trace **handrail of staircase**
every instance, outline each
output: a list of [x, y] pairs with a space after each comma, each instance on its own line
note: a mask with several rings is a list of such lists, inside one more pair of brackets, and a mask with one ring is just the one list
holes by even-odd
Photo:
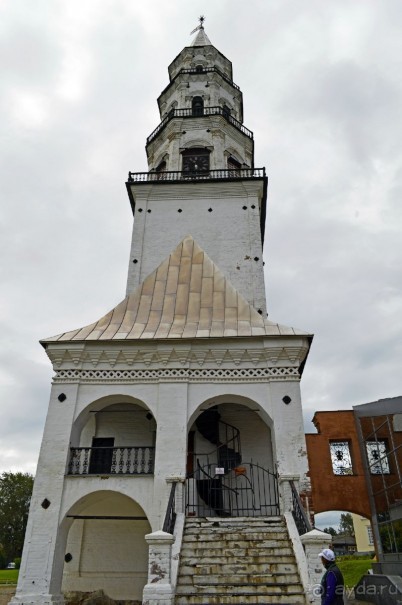
[[[217, 447], [212, 451], [208, 452], [208, 456], [212, 454], [222, 447], [226, 445], [227, 446], [233, 442], [233, 445], [238, 447], [238, 453], [241, 454], [240, 435], [240, 431], [237, 427], [219, 419], [218, 422], [220, 425], [224, 425], [225, 427], [229, 427], [233, 432], [233, 436], [228, 439], [224, 442], [217, 444], [216, 443]], [[227, 438], [227, 428], [225, 428], [226, 436]]]
[[163, 526], [163, 531], [169, 533], [173, 534], [176, 519], [175, 504], [175, 494], [177, 482], [172, 482], [171, 489], [167, 509]]
[[304, 508], [299, 494], [295, 486], [293, 481], [290, 481], [290, 484], [292, 492], [292, 512], [295, 523], [300, 536], [312, 530], [312, 526], [309, 519], [307, 514]]

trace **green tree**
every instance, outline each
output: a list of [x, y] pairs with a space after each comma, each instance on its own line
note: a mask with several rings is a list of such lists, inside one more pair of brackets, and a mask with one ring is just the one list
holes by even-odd
[[334, 537], [335, 535], [336, 537], [337, 533], [336, 529], [331, 526], [332, 527], [324, 528], [322, 531], [329, 534]]
[[355, 535], [354, 531], [353, 520], [352, 515], [349, 513], [342, 513], [340, 517], [339, 529], [338, 530], [339, 534], [351, 536]]
[[0, 542], [7, 562], [13, 561], [14, 558], [21, 557], [26, 526], [34, 479], [32, 475], [28, 473], [18, 473], [4, 472], [0, 477]]

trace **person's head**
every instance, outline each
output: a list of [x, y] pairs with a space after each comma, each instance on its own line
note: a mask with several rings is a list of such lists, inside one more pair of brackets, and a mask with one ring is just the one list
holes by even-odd
[[323, 551], [319, 553], [319, 557], [321, 557], [322, 564], [326, 567], [331, 563], [335, 562], [335, 556], [334, 552], [330, 549], [323, 549]]

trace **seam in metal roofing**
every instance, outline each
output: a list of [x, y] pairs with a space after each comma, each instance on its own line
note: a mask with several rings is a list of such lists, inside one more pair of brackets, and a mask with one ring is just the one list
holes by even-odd
[[118, 340], [199, 338], [296, 335], [309, 336], [306, 332], [300, 331], [265, 320], [241, 295], [191, 236], [187, 236], [165, 260], [128, 296], [113, 309], [98, 321], [85, 327], [42, 340], [43, 344], [52, 342]]

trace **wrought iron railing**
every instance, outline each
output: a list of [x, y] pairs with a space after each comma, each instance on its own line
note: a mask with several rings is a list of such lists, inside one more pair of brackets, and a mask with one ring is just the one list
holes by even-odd
[[277, 475], [257, 464], [252, 463], [242, 463], [238, 466], [224, 473], [224, 469], [211, 464], [199, 467], [186, 478], [186, 515], [201, 517], [208, 516], [231, 517], [248, 516], [252, 517], [265, 516], [275, 516], [280, 514]]
[[175, 523], [176, 518], [175, 505], [175, 494], [177, 482], [173, 482], [171, 488], [167, 509], [163, 526], [163, 531], [169, 533], [173, 534]]
[[117, 447], [86, 447], [70, 448], [70, 458], [68, 468], [68, 475], [122, 474], [125, 475], [151, 475], [154, 471], [154, 456], [155, 448], [148, 446], [140, 446], [136, 447], [126, 446], [121, 446]]
[[155, 130], [151, 133], [147, 139], [147, 144], [151, 143], [155, 138], [166, 126], [171, 119], [176, 118], [195, 118], [219, 115], [223, 116], [227, 121], [244, 134], [251, 139], [253, 139], [253, 132], [248, 129], [239, 121], [232, 116], [229, 111], [222, 107], [218, 106], [212, 107], [204, 107], [202, 113], [199, 114], [194, 112], [192, 108], [172, 108]]
[[295, 523], [300, 536], [312, 530], [312, 526], [309, 519], [307, 514], [304, 508], [299, 494], [295, 486], [293, 481], [290, 481], [291, 488], [292, 492], [292, 512]]
[[238, 169], [228, 169], [203, 171], [174, 171], [152, 172], [141, 172], [137, 173], [129, 171], [128, 175], [128, 183], [137, 182], [150, 182], [161, 183], [174, 181], [213, 180], [257, 179], [265, 177], [265, 168], [242, 168]]
[[181, 69], [178, 75], [183, 74], [195, 74], [210, 73], [214, 72], [219, 74], [222, 78], [224, 80], [235, 88], [235, 89], [240, 91], [240, 87], [236, 84], [218, 68], [214, 66], [215, 67], [211, 67], [205, 68], [204, 66], [201, 70], [199, 67], [193, 68], [185, 68]]
[[214, 66], [215, 67], [211, 67], [205, 68], [207, 67], [184, 68], [179, 71], [176, 75], [169, 83], [162, 92], [161, 97], [165, 92], [180, 75], [194, 75], [201, 74], [210, 73], [214, 72], [219, 74], [222, 78], [224, 80], [232, 86], [237, 90], [240, 91], [240, 87], [236, 84], [218, 68]]
[[[205, 439], [216, 445], [214, 449], [207, 453], [194, 453], [193, 458], [194, 462], [194, 466], [202, 467], [207, 466], [223, 467], [226, 472], [240, 465], [242, 460], [241, 447], [240, 432], [238, 428], [219, 419], [216, 424], [217, 431], [213, 430], [214, 424], [207, 416], [207, 423], [200, 424], [200, 420], [205, 416], [201, 415], [197, 420], [197, 427]], [[208, 409], [204, 414], [210, 414]]]

